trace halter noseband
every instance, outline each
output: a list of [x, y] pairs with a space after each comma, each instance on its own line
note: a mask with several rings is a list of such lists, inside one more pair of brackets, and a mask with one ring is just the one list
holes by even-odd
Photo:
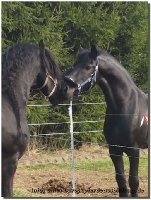
[[74, 85], [78, 87], [75, 91], [77, 96], [80, 96], [82, 88], [85, 86], [86, 86], [86, 84], [90, 83], [90, 87], [86, 90], [89, 91], [92, 89], [92, 88], [94, 84], [95, 82], [96, 84], [96, 78], [98, 70], [98, 60], [95, 68], [95, 69], [93, 73], [91, 73], [90, 77], [85, 80], [85, 81], [80, 84], [76, 83], [73, 79], [68, 76], [65, 76], [66, 81], [67, 80]]
[[55, 90], [57, 86], [57, 80], [56, 79], [54, 80], [51, 75], [47, 72], [46, 73], [46, 78], [44, 84], [40, 87], [36, 89], [39, 90], [43, 93], [41, 90], [42, 89], [47, 85], [49, 79], [51, 79], [53, 81], [54, 85], [53, 89], [52, 90], [49, 94], [48, 96], [47, 94], [47, 96], [43, 94], [44, 96], [49, 98], [50, 97], [52, 96], [55, 91]]

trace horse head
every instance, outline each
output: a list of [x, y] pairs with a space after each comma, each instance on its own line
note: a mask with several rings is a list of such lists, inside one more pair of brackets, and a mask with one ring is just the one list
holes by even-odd
[[43, 41], [41, 40], [39, 43], [40, 56], [41, 62], [41, 66], [40, 71], [34, 83], [34, 86], [31, 88], [41, 91], [41, 92], [45, 97], [49, 98], [49, 101], [53, 104], [51, 105], [56, 105], [66, 99], [66, 92], [67, 88], [65, 83], [62, 77], [62, 73], [61, 71], [49, 50], [47, 49], [45, 49]]
[[81, 46], [79, 50], [78, 50], [76, 62], [74, 63], [74, 67], [72, 72], [67, 76], [65, 76], [65, 80], [68, 86], [68, 90], [67, 92], [68, 98], [72, 98], [74, 96], [79, 96], [81, 93], [89, 91], [93, 87], [95, 83], [97, 78], [98, 66], [97, 56], [98, 56], [97, 48], [96, 48], [94, 44], [93, 46], [92, 44], [91, 49], [83, 49]]

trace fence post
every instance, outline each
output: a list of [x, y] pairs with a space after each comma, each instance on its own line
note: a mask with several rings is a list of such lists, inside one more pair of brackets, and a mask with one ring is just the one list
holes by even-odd
[[75, 197], [76, 196], [75, 189], [75, 170], [74, 155], [74, 143], [73, 128], [73, 123], [72, 108], [72, 100], [70, 100], [70, 105], [68, 109], [69, 109], [70, 124], [70, 128], [71, 140], [71, 170], [72, 184], [72, 197]]

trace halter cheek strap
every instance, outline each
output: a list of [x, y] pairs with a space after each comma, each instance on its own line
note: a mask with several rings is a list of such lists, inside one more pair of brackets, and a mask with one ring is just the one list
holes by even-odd
[[48, 75], [46, 75], [46, 78], [44, 83], [40, 88], [36, 88], [39, 90], [43, 89], [47, 84], [47, 83], [49, 79]]
[[95, 70], [93, 79], [95, 83], [96, 82], [96, 78], [98, 71], [98, 64], [97, 63]]
[[53, 89], [52, 90], [49, 94], [48, 96], [47, 94], [47, 96], [43, 94], [44, 96], [49, 98], [50, 97], [52, 96], [55, 91], [55, 90], [57, 86], [57, 80], [56, 79], [54, 80], [51, 75], [47, 72], [46, 73], [46, 78], [44, 83], [40, 88], [36, 88], [41, 91], [41, 89], [43, 89], [47, 84], [49, 79], [51, 79], [53, 81], [54, 85]]
[[[50, 94], [45, 97], [49, 97], [48, 98], [52, 96], [56, 89], [57, 85], [57, 80], [54, 80], [52, 79], [54, 83], [54, 87], [50, 93], [48, 93]], [[50, 78], [50, 77], [49, 76], [49, 78]], [[51, 78], [52, 78], [52, 77], [51, 76]]]
[[91, 84], [90, 88], [87, 90], [90, 91], [91, 90], [94, 84], [95, 82], [96, 84], [96, 78], [98, 71], [98, 62], [97, 60], [97, 64], [94, 71], [89, 78], [82, 83], [80, 84], [78, 84], [78, 96], [80, 96], [81, 91], [82, 87], [86, 85], [86, 84], [90, 82]]

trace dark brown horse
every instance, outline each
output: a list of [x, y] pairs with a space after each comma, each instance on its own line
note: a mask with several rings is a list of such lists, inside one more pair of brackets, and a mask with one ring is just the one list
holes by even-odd
[[57, 104], [59, 101], [64, 99], [65, 91], [66, 87], [63, 81], [62, 77], [61, 72], [56, 63], [49, 50], [45, 49], [42, 40], [37, 48], [35, 45], [28, 44], [24, 45], [17, 45], [7, 50], [2, 56], [2, 197], [11, 197], [13, 194], [13, 180], [14, 176], [17, 166], [18, 161], [24, 153], [26, 148], [29, 141], [29, 131], [25, 112], [28, 99], [30, 93], [31, 85], [35, 89], [37, 89], [50, 99], [53, 104]]
[[114, 58], [105, 51], [94, 46], [90, 49], [81, 49], [78, 54], [77, 59], [74, 65], [73, 71], [69, 75], [65, 77], [67, 83], [69, 87], [68, 92], [68, 96], [69, 98], [80, 94], [91, 89], [96, 82], [102, 90], [104, 94], [107, 106], [104, 127], [104, 133], [106, 140], [109, 145], [109, 152], [115, 168], [116, 174], [116, 178], [119, 189], [119, 195], [122, 197], [128, 197], [128, 192], [124, 173], [123, 154], [124, 152], [128, 155], [130, 163], [129, 180], [129, 184], [131, 191], [131, 196], [137, 197], [138, 193], [139, 182], [138, 175], [139, 153], [139, 148], [148, 148], [148, 96], [136, 86], [128, 73], [120, 63]]

